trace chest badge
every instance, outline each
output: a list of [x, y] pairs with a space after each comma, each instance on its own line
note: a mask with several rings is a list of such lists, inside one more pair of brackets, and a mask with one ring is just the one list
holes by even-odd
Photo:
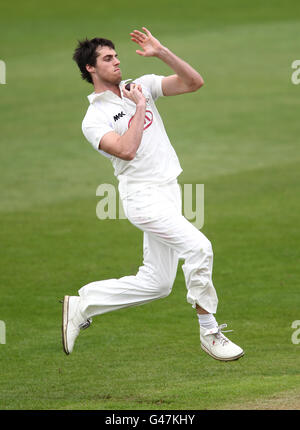
[[[146, 110], [144, 124], [144, 130], [145, 130], [149, 127], [150, 127], [153, 122], [153, 114], [150, 110]], [[134, 117], [131, 117], [128, 123], [128, 129], [130, 126], [131, 122], [133, 118]]]

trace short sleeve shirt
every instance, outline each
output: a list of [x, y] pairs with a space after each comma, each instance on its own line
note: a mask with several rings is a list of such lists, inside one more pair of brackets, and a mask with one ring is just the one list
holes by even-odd
[[[162, 87], [162, 82], [163, 76], [151, 74], [140, 77], [134, 80], [134, 83], [140, 84], [144, 95], [146, 99], [146, 110], [143, 136], [139, 147], [133, 160], [124, 160], [106, 153], [98, 148], [102, 138], [106, 133], [113, 131], [122, 136], [128, 129], [136, 110], [136, 105], [130, 100], [122, 96], [121, 98], [112, 92], [108, 90], [102, 93], [93, 93], [88, 96], [90, 104], [82, 124], [82, 131], [86, 138], [98, 152], [110, 159], [114, 168], [114, 173], [120, 182], [126, 181], [128, 183], [164, 183], [176, 178], [182, 171], [178, 158], [173, 147], [170, 142], [164, 127], [162, 120], [156, 107], [155, 102], [158, 98], [163, 96]], [[120, 88], [126, 81], [121, 81]]]

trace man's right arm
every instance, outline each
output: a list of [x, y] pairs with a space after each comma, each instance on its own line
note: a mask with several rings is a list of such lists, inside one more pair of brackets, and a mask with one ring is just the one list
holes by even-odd
[[122, 88], [124, 96], [133, 101], [136, 105], [136, 112], [130, 124], [130, 128], [121, 136], [112, 131], [105, 134], [99, 143], [99, 149], [100, 149], [107, 153], [127, 161], [133, 160], [135, 156], [142, 139], [144, 127], [144, 123], [146, 107], [146, 100], [142, 93], [141, 87], [135, 84], [128, 92], [124, 87]]

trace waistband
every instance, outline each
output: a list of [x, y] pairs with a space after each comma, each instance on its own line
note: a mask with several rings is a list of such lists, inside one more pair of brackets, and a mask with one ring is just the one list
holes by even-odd
[[165, 181], [158, 182], [154, 181], [136, 182], [125, 179], [127, 178], [119, 180], [119, 184], [118, 187], [121, 199], [125, 198], [138, 191], [146, 188], [153, 187], [163, 187], [178, 184], [177, 177], [173, 178], [171, 178]]

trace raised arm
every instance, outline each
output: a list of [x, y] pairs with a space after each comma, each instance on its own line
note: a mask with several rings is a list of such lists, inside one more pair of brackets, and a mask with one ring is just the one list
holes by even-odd
[[190, 92], [194, 92], [203, 86], [204, 82], [202, 77], [196, 70], [183, 60], [178, 57], [156, 39], [147, 28], [143, 27], [145, 33], [135, 30], [131, 33], [131, 40], [139, 45], [143, 50], [136, 50], [136, 53], [145, 57], [157, 57], [166, 63], [175, 73], [175, 74], [163, 78], [162, 83], [162, 90], [164, 95], [167, 96], [177, 95]]

